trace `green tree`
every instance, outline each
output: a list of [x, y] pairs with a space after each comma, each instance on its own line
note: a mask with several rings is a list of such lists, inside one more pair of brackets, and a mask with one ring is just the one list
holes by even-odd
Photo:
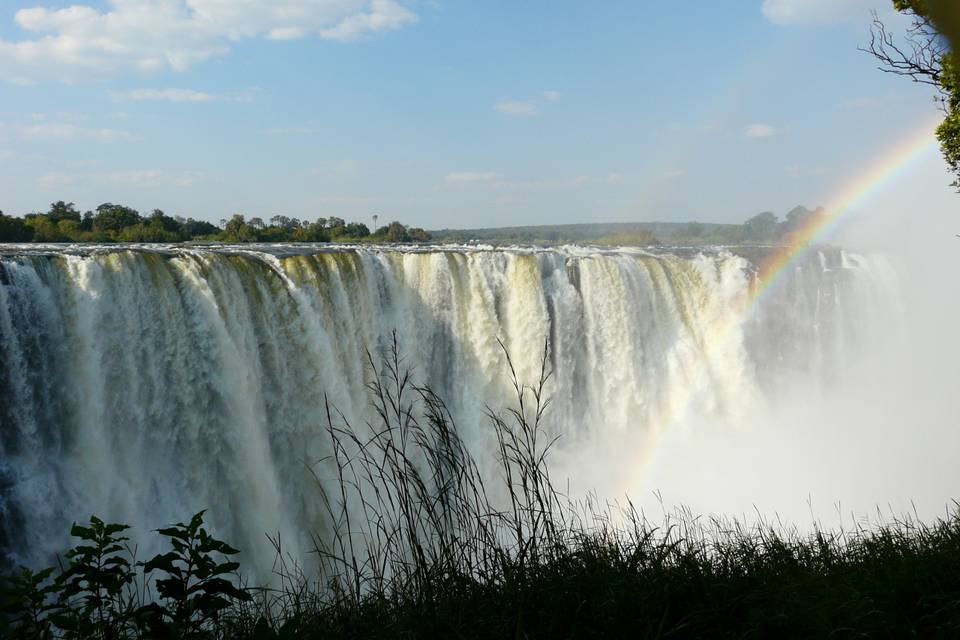
[[778, 226], [778, 219], [776, 215], [771, 212], [767, 211], [756, 215], [747, 220], [743, 226], [748, 240], [763, 242], [772, 240], [776, 234]]
[[408, 229], [408, 234], [411, 241], [418, 242], [425, 242], [430, 240], [431, 236], [429, 232], [421, 228], [417, 227], [412, 227]]
[[141, 220], [139, 213], [134, 209], [121, 205], [117, 205], [110, 203], [104, 203], [97, 207], [96, 214], [93, 219], [92, 226], [94, 231], [101, 231], [119, 233], [122, 229], [138, 224]]
[[960, 42], [960, 9], [955, 0], [893, 0], [894, 8], [911, 19], [911, 24], [902, 38], [896, 37], [875, 14], [870, 43], [864, 49], [877, 59], [882, 71], [911, 78], [915, 82], [933, 86], [937, 91], [945, 117], [936, 132], [944, 158], [951, 172], [958, 176], [952, 185], [960, 190], [960, 63], [955, 55]]
[[74, 203], [66, 203], [62, 200], [51, 204], [51, 207], [47, 214], [50, 221], [56, 224], [63, 220], [68, 220], [81, 223], [81, 214], [75, 207]]
[[786, 214], [784, 221], [780, 223], [778, 230], [779, 236], [786, 236], [803, 227], [814, 218], [824, 215], [826, 211], [820, 206], [816, 210], [812, 211], [802, 206], [797, 206]]
[[363, 238], [370, 235], [370, 230], [364, 223], [351, 222], [342, 227], [342, 235], [351, 238]]
[[5, 215], [0, 210], [0, 242], [28, 242], [33, 239], [33, 229], [25, 224], [23, 220], [19, 218]]
[[152, 226], [161, 228], [167, 231], [179, 233], [181, 229], [181, 225], [175, 218], [168, 216], [160, 209], [154, 209], [153, 211], [147, 219], [148, 223]]
[[81, 224], [79, 221], [71, 219], [61, 219], [56, 225], [59, 233], [63, 238], [73, 241], [82, 241], [82, 233]]
[[184, 236], [191, 239], [217, 234], [221, 229], [206, 221], [192, 219], [188, 217], [181, 225], [181, 229]]
[[47, 215], [43, 214], [28, 214], [24, 219], [24, 224], [32, 229], [32, 240], [36, 242], [60, 242], [66, 239], [60, 232], [56, 224], [51, 221]]
[[256, 231], [247, 224], [245, 218], [242, 214], [235, 214], [225, 225], [223, 233], [221, 235], [223, 240], [230, 242], [251, 242], [257, 239]]
[[398, 221], [394, 221], [389, 224], [386, 230], [386, 236], [385, 241], [394, 243], [407, 242], [411, 239], [410, 238], [407, 227]]

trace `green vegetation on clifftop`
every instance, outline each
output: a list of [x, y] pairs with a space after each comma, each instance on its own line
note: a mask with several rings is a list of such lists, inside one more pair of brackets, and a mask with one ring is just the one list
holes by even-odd
[[412, 228], [395, 221], [372, 232], [365, 224], [345, 221], [338, 217], [320, 218], [312, 222], [280, 215], [274, 216], [267, 222], [255, 217], [248, 220], [240, 213], [217, 225], [192, 218], [172, 217], [157, 209], [146, 216], [127, 206], [109, 203], [101, 204], [95, 211], [79, 212], [73, 203], [58, 201], [45, 213], [30, 213], [21, 218], [5, 215], [0, 210], [0, 242], [95, 243], [129, 242], [138, 243], [174, 243], [187, 241], [258, 242], [378, 242], [385, 243], [420, 242], [430, 240], [430, 234], [419, 228]]

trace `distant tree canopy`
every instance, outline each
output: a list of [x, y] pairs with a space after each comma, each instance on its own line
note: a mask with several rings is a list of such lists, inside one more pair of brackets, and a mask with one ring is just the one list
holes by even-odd
[[773, 212], [766, 211], [758, 214], [748, 219], [744, 224], [745, 234], [749, 240], [760, 242], [767, 242], [773, 240], [777, 233], [779, 222], [777, 217]]
[[[430, 232], [435, 240], [451, 242], [506, 244], [579, 244], [646, 247], [662, 245], [673, 246], [768, 245], [790, 243], [804, 240], [795, 233], [806, 228], [826, 213], [821, 207], [814, 210], [799, 206], [788, 212], [783, 220], [773, 213], [768, 211], [754, 215], [741, 224], [690, 222], [685, 223], [671, 222], [593, 223], [476, 229], [445, 229]], [[388, 232], [385, 226], [381, 231]]]
[[0, 213], [0, 242], [89, 242], [174, 243], [188, 241], [228, 242], [233, 243], [262, 242], [412, 243], [432, 241], [549, 244], [579, 243], [618, 246], [643, 246], [768, 245], [795, 241], [795, 233], [824, 213], [822, 209], [811, 210], [798, 205], [781, 219], [770, 210], [754, 215], [741, 224], [703, 223], [604, 223], [429, 231], [394, 221], [372, 231], [366, 224], [335, 217], [322, 217], [312, 221], [274, 214], [267, 219], [236, 214], [216, 225], [206, 221], [171, 216], [156, 208], [146, 216], [125, 205], [106, 203], [81, 215], [74, 204], [58, 201], [45, 213], [30, 213], [21, 218]]
[[206, 221], [170, 216], [159, 208], [144, 217], [137, 210], [121, 204], [103, 203], [93, 211], [80, 212], [73, 203], [58, 201], [45, 213], [28, 213], [22, 218], [0, 214], [0, 242], [94, 242], [173, 243], [193, 240], [234, 242], [424, 242], [432, 239], [428, 232], [419, 228], [410, 228], [399, 222], [393, 222], [374, 233], [363, 223], [346, 221], [339, 217], [319, 218], [312, 222], [282, 215], [269, 217], [269, 225], [260, 217], [247, 218], [241, 214], [236, 214], [218, 226]]
[[957, 57], [957, 48], [960, 44], [960, 4], [955, 0], [893, 0], [894, 8], [911, 19], [911, 24], [903, 38], [897, 38], [875, 14], [870, 43], [864, 50], [872, 54], [879, 62], [881, 71], [909, 77], [915, 82], [931, 85], [936, 88], [945, 116], [936, 133], [945, 159], [951, 172], [958, 176], [952, 185], [960, 190], [960, 61]]

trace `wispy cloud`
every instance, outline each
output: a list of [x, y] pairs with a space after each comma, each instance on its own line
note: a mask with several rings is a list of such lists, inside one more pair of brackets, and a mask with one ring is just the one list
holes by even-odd
[[69, 186], [78, 182], [79, 178], [78, 174], [70, 174], [62, 172], [49, 172], [44, 174], [37, 179], [37, 183], [42, 187], [56, 187]]
[[792, 164], [785, 167], [785, 172], [790, 178], [813, 177], [823, 176], [827, 174], [827, 170], [822, 167], [808, 167], [798, 164]]
[[316, 135], [321, 133], [322, 129], [311, 126], [300, 126], [296, 127], [279, 127], [266, 129], [262, 132], [267, 135], [274, 135], [278, 136], [287, 135]]
[[[402, 5], [392, 0], [371, 0], [368, 11], [359, 11], [340, 19], [334, 26], [319, 30], [321, 37], [328, 39], [343, 41], [355, 41], [369, 34], [395, 29], [417, 21], [417, 16]], [[330, 2], [331, 5], [342, 4]], [[315, 4], [303, 2], [301, 4]]]
[[125, 170], [69, 173], [63, 172], [50, 172], [43, 175], [37, 180], [40, 185], [46, 187], [68, 186], [80, 183], [91, 183], [105, 185], [135, 187], [139, 188], [148, 187], [186, 187], [194, 185], [202, 179], [205, 174], [198, 172], [175, 172], [153, 169], [143, 170]]
[[748, 138], [754, 139], [767, 138], [775, 135], [780, 132], [772, 125], [760, 123], [755, 123], [746, 126], [744, 129], [744, 135]]
[[86, 118], [78, 113], [67, 111], [58, 111], [53, 113], [41, 112], [36, 112], [29, 115], [30, 120], [37, 122], [45, 122], [53, 120], [74, 122], [83, 120]]
[[82, 140], [93, 140], [103, 142], [119, 142], [136, 140], [137, 136], [127, 131], [107, 128], [85, 128], [71, 123], [55, 122], [40, 122], [40, 123], [19, 127], [20, 137], [31, 140], [67, 141]]
[[615, 184], [623, 182], [624, 178], [623, 174], [618, 172], [614, 172], [603, 176], [581, 175], [577, 176], [571, 181], [566, 184], [576, 186], [582, 186], [594, 184]]
[[664, 181], [668, 181], [677, 179], [686, 175], [686, 170], [682, 169], [668, 169], [660, 173], [659, 178]]
[[539, 111], [535, 103], [528, 101], [522, 101], [510, 99], [501, 99], [494, 105], [494, 109], [499, 112], [514, 117], [531, 117], [539, 115]]
[[139, 187], [164, 186], [186, 187], [197, 183], [204, 175], [199, 172], [172, 172], [150, 169], [152, 170], [127, 170], [92, 173], [93, 178], [98, 182]]
[[338, 196], [325, 196], [314, 199], [316, 203], [326, 205], [349, 206], [368, 206], [380, 204], [384, 201], [383, 198], [375, 196], [360, 196], [344, 195]]
[[497, 173], [486, 171], [466, 171], [464, 172], [456, 172], [450, 173], [445, 176], [445, 182], [450, 183], [467, 183], [490, 182], [497, 178]]
[[861, 24], [870, 18], [870, 10], [890, 10], [889, 0], [763, 0], [761, 9], [765, 18], [776, 25], [817, 25], [850, 22]]
[[74, 82], [85, 77], [125, 72], [182, 71], [202, 61], [227, 54], [234, 43], [260, 37], [276, 40], [286, 40], [310, 36], [339, 41], [356, 41], [375, 34], [401, 28], [417, 21], [418, 16], [399, 0], [247, 0], [240, 2], [217, 0], [111, 0], [105, 9], [87, 0], [87, 4], [79, 3], [56, 9], [37, 6], [19, 9], [14, 15], [15, 24], [33, 37], [15, 41], [0, 40], [0, 77], [12, 82], [28, 83], [44, 77]]
[[845, 100], [840, 103], [840, 107], [847, 109], [873, 109], [879, 107], [883, 104], [881, 100], [871, 97], [859, 97]]
[[240, 92], [222, 93], [214, 93], [189, 89], [171, 88], [139, 88], [125, 91], [114, 91], [109, 93], [112, 100], [120, 102], [129, 101], [135, 102], [154, 101], [181, 103], [235, 102], [250, 102], [254, 100], [256, 89], [248, 89]]
[[562, 96], [561, 92], [554, 90], [547, 90], [542, 93], [544, 99], [548, 101], [553, 102], [560, 100]]

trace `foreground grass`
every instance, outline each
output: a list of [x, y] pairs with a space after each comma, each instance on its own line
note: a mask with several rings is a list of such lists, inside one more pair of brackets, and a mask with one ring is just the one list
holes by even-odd
[[901, 518], [844, 532], [803, 531], [675, 514], [656, 526], [628, 505], [623, 509], [571, 503], [553, 488], [547, 463], [550, 445], [541, 423], [548, 404], [544, 391], [549, 375], [546, 348], [540, 380], [526, 387], [512, 374], [517, 403], [503, 413], [489, 413], [499, 452], [500, 483], [488, 490], [443, 403], [430, 389], [413, 385], [395, 343], [378, 364], [369, 358], [371, 403], [381, 421], [366, 430], [353, 428], [331, 407], [327, 418], [331, 455], [324, 468], [335, 480], [318, 483], [318, 498], [327, 510], [330, 529], [316, 536], [315, 565], [305, 569], [285, 560], [278, 541], [277, 588], [244, 588], [239, 552], [207, 533], [201, 512], [188, 522], [157, 530], [171, 549], [142, 564], [134, 562], [125, 544], [125, 527], [93, 521], [72, 531], [81, 540], [59, 567], [9, 578], [0, 593], [0, 633], [9, 638], [236, 638], [258, 640], [289, 638], [852, 638], [960, 638], [960, 506], [934, 524]]
[[[236, 620], [235, 637], [264, 638], [392, 638], [396, 637], [505, 638], [571, 638], [594, 637], [668, 638], [825, 638], [829, 637], [924, 638], [960, 638], [960, 516], [956, 513], [932, 526], [903, 521], [843, 536], [820, 533], [802, 537], [766, 529], [725, 529], [688, 522], [666, 533], [645, 528], [629, 534], [602, 531], [586, 534], [548, 552], [543, 561], [531, 566], [507, 565], [499, 576], [436, 575], [427, 591], [412, 590], [311, 604], [303, 610], [290, 609], [274, 617], [255, 607]], [[253, 632], [261, 619], [260, 636]]]

